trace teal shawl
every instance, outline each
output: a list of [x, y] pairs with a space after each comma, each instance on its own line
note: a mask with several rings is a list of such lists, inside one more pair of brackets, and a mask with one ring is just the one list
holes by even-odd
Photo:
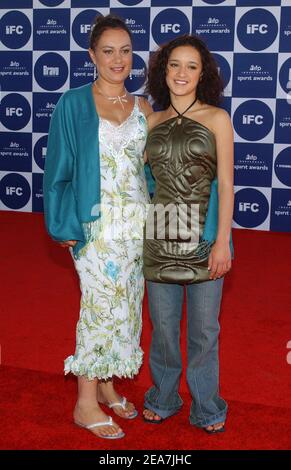
[[48, 232], [55, 241], [72, 240], [78, 240], [73, 252], [75, 257], [91, 235], [85, 233], [83, 223], [95, 221], [100, 215], [99, 207], [100, 203], [100, 167], [98, 133], [99, 125], [99, 118], [96, 111], [92, 90], [92, 84], [69, 90], [62, 95], [53, 113], [50, 124], [44, 176], [44, 208], [45, 220]]

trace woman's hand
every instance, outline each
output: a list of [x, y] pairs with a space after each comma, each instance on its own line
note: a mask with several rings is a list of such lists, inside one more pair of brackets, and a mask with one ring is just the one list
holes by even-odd
[[230, 249], [229, 242], [220, 242], [216, 241], [212, 248], [209, 258], [208, 266], [208, 270], [210, 271], [209, 279], [215, 280], [225, 275], [231, 268], [231, 253]]
[[69, 240], [67, 241], [59, 242], [60, 246], [64, 248], [68, 248], [73, 247], [76, 245], [77, 241], [75, 240]]

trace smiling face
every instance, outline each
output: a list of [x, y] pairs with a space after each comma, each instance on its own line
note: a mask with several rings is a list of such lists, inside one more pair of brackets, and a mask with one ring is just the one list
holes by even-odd
[[182, 46], [176, 47], [171, 53], [168, 60], [166, 78], [166, 82], [169, 88], [170, 93], [179, 96], [194, 95], [202, 73], [202, 60], [199, 51], [190, 45]]
[[132, 65], [132, 46], [130, 38], [126, 31], [119, 29], [109, 29], [104, 31], [93, 50], [89, 48], [89, 53], [92, 61], [93, 61], [97, 68], [99, 77], [110, 83], [116, 84], [124, 81], [130, 73]]

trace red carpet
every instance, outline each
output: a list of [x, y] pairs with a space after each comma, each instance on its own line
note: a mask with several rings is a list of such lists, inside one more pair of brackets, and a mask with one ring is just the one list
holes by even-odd
[[[2, 248], [0, 272], [1, 292], [0, 319], [0, 340], [2, 356], [0, 413], [1, 417], [0, 449], [290, 449], [291, 437], [288, 431], [291, 419], [291, 364], [287, 363], [287, 343], [291, 338], [291, 293], [290, 284], [291, 234], [284, 234], [234, 229], [235, 261], [233, 269], [226, 279], [221, 315], [221, 391], [230, 408], [226, 434], [211, 436], [187, 424], [190, 402], [184, 375], [181, 384], [181, 393], [185, 403], [182, 412], [159, 426], [146, 425], [140, 417], [133, 421], [119, 421], [126, 433], [126, 438], [117, 442], [103, 441], [72, 425], [71, 412], [76, 394], [76, 383], [74, 377], [62, 377], [63, 359], [74, 351], [75, 329], [79, 308], [79, 295], [78, 282], [69, 254], [50, 241], [44, 230], [42, 215], [0, 211], [1, 241]], [[136, 403], [138, 410], [142, 409], [143, 393], [151, 382], [147, 362], [151, 330], [145, 301], [142, 345], [145, 352], [145, 363], [138, 377], [133, 381], [118, 382], [119, 390]], [[182, 327], [185, 334], [185, 320]], [[185, 351], [184, 340], [181, 347]]]

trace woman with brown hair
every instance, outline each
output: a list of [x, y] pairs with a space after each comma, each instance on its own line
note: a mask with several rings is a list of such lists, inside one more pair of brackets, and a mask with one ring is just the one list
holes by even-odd
[[[229, 115], [218, 106], [223, 87], [213, 58], [206, 46], [199, 38], [186, 35], [173, 40], [161, 47], [153, 56], [150, 63], [147, 91], [162, 110], [152, 114], [148, 117], [149, 131], [146, 148], [147, 156], [156, 184], [151, 210], [147, 218], [144, 243], [144, 272], [147, 283], [150, 313], [153, 326], [153, 333], [150, 354], [150, 365], [154, 384], [146, 394], [144, 416], [145, 421], [156, 424], [178, 412], [182, 404], [178, 391], [182, 369], [180, 347], [180, 327], [184, 290], [187, 297], [187, 315], [188, 325], [187, 340], [188, 351], [187, 380], [192, 398], [190, 414], [190, 423], [210, 433], [223, 432], [227, 411], [227, 403], [219, 396], [219, 371], [218, 356], [219, 314], [223, 283], [223, 276], [231, 269], [231, 225], [233, 209], [233, 131]], [[215, 206], [217, 196], [219, 203]]]
[[92, 29], [89, 54], [98, 71], [97, 81], [68, 91], [60, 98], [51, 120], [44, 178], [44, 200], [46, 224], [52, 238], [71, 251], [79, 278], [82, 295], [80, 317], [78, 322], [75, 354], [65, 359], [65, 373], [71, 372], [78, 377], [78, 397], [74, 412], [74, 423], [89, 430], [97, 436], [108, 439], [118, 439], [124, 436], [122, 429], [98, 406], [101, 402], [121, 418], [132, 419], [138, 415], [134, 405], [118, 394], [113, 383], [113, 377], [132, 377], [137, 374], [141, 365], [143, 352], [140, 347], [141, 315], [144, 286], [142, 267], [142, 232], [148, 200], [143, 157], [147, 133], [146, 116], [152, 109], [145, 99], [132, 96], [127, 92], [124, 81], [130, 75], [132, 64], [132, 45], [131, 34], [123, 20], [111, 15], [98, 17]]

